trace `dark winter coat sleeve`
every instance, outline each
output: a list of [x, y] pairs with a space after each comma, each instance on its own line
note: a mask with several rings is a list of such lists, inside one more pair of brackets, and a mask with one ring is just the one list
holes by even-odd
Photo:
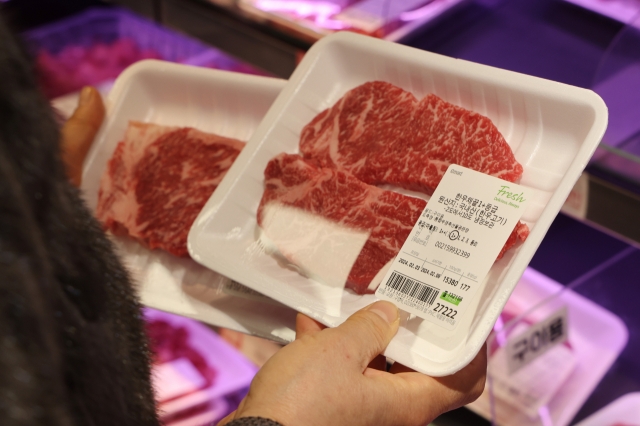
[[105, 236], [82, 202], [77, 191], [66, 181], [59, 153], [59, 134], [51, 109], [37, 89], [29, 62], [0, 17], [0, 417], [2, 425], [92, 426], [113, 425], [158, 426], [150, 380], [150, 363], [142, 325], [140, 306], [134, 295], [129, 279]]
[[233, 421], [227, 424], [227, 426], [284, 426], [279, 423], [272, 420], [260, 417], [244, 417], [246, 418], [241, 418]]

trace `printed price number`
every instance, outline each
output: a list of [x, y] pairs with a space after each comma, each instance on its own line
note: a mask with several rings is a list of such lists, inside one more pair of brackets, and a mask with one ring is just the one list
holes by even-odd
[[444, 276], [443, 281], [448, 284], [449, 284], [455, 287], [459, 284], [459, 281], [454, 279], [447, 276]]
[[455, 254], [464, 258], [468, 258], [470, 257], [470, 253], [460, 249], [448, 244], [438, 241], [435, 243], [435, 247], [446, 251]]
[[449, 318], [454, 319], [458, 312], [454, 309], [448, 307], [440, 303], [436, 303], [437, 306], [433, 309], [434, 311], [443, 315]]
[[462, 283], [460, 289], [464, 291], [467, 291], [470, 287], [469, 285]]

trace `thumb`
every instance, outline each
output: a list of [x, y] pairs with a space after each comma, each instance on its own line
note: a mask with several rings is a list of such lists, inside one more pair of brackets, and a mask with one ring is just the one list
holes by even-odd
[[353, 314], [342, 325], [330, 330], [331, 334], [339, 337], [339, 344], [346, 350], [348, 355], [347, 359], [352, 359], [362, 372], [375, 357], [383, 352], [399, 328], [399, 317], [398, 308], [392, 303], [385, 301], [378, 301]]
[[79, 186], [82, 173], [82, 166], [86, 155], [96, 134], [100, 127], [104, 118], [105, 112], [104, 105], [99, 92], [94, 87], [84, 87], [81, 92], [78, 106], [72, 115], [64, 125], [61, 132], [62, 155], [68, 176], [74, 185]]
[[222, 419], [217, 422], [216, 426], [223, 426], [230, 422], [230, 421], [234, 420], [235, 414], [236, 416], [236, 411], [233, 411]]
[[327, 328], [327, 327], [311, 318], [303, 314], [298, 313], [296, 317], [296, 326], [295, 324], [296, 332], [296, 340], [306, 335], [313, 335]]

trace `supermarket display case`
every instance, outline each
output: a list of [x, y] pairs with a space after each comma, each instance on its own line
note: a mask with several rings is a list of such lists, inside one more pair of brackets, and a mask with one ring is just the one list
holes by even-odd
[[[595, 72], [591, 88], [604, 99], [609, 109], [609, 125], [598, 150], [594, 155], [589, 168], [591, 176], [602, 179], [609, 177], [610, 182], [618, 185], [620, 193], [627, 192], [629, 200], [638, 198], [632, 195], [638, 193], [637, 189], [640, 185], [640, 127], [637, 120], [640, 106], [640, 95], [636, 89], [640, 86], [640, 2], [630, 1], [625, 3], [635, 6], [634, 11], [627, 16], [625, 26], [619, 31], [602, 56]], [[604, 200], [600, 205], [594, 206], [589, 213], [588, 219], [636, 241], [640, 241], [640, 234], [637, 224], [637, 210], [628, 211], [627, 215], [612, 221], [611, 208], [618, 209], [624, 212], [626, 208]]]
[[116, 2], [210, 43], [283, 78], [289, 77], [301, 56], [316, 40], [335, 31], [348, 30], [394, 41], [402, 40], [414, 32], [435, 24], [470, 0], [263, 0], [116, 0]]
[[256, 74], [261, 72], [248, 65], [234, 60], [220, 51], [191, 38], [179, 34], [125, 9], [115, 8], [94, 7], [64, 19], [26, 31], [21, 35], [34, 58], [38, 72], [41, 86], [47, 96], [52, 99], [80, 90], [85, 85], [103, 85], [114, 80], [124, 69], [135, 62], [145, 59], [156, 59], [198, 66], [246, 72]]
[[628, 328], [619, 316], [581, 294], [573, 288], [564, 286], [529, 267], [524, 274], [502, 313], [488, 341], [489, 350], [488, 379], [484, 392], [478, 400], [468, 406], [472, 410], [500, 425], [568, 425], [580, 409], [628, 343]]
[[419, 28], [423, 28], [464, 2], [464, 0], [404, 0], [400, 1], [380, 0], [334, 0], [328, 1], [306, 0], [287, 1], [261, 0], [237, 0], [236, 6], [247, 14], [302, 38], [315, 41], [324, 36], [340, 30], [353, 31], [393, 41], [397, 41]]
[[[534, 257], [511, 305], [516, 307], [499, 322], [491, 339], [492, 354], [498, 354], [534, 326], [566, 308], [568, 339], [556, 347], [558, 353], [546, 354], [567, 367], [560, 383], [554, 383], [550, 394], [540, 396], [532, 406], [506, 401], [513, 385], [505, 385], [505, 373], [499, 357], [491, 366], [485, 399], [470, 407], [445, 414], [434, 422], [439, 426], [503, 424], [580, 425], [608, 424], [593, 422], [627, 401], [636, 401], [640, 386], [640, 267], [640, 119], [640, 43], [640, 0], [468, 0], [457, 4], [433, 19], [422, 21], [404, 33], [372, 34], [424, 50], [528, 74], [594, 90], [603, 97], [610, 110], [609, 127], [599, 147]], [[274, 75], [288, 78], [301, 56], [323, 32], [280, 11], [258, 9], [256, 0], [117, 0], [122, 4], [168, 27], [181, 31]], [[588, 385], [576, 383], [571, 377], [584, 361], [594, 363], [598, 370], [587, 375]], [[527, 419], [512, 417], [505, 419], [505, 412], [520, 409]], [[519, 306], [516, 298], [535, 293], [535, 297], [523, 297], [537, 302]], [[585, 325], [584, 318], [597, 317], [596, 323]], [[352, 7], [354, 2], [345, 1], [333, 3]], [[558, 401], [567, 408], [565, 412], [557, 407]]]

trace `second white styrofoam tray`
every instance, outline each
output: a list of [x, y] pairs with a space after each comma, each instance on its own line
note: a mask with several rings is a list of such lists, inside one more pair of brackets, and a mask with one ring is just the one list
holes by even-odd
[[419, 99], [431, 92], [448, 101], [489, 117], [504, 136], [524, 170], [520, 184], [528, 187], [533, 195], [522, 219], [532, 228], [528, 240], [495, 264], [473, 302], [453, 332], [418, 318], [403, 318], [400, 330], [385, 352], [388, 357], [425, 373], [437, 376], [452, 374], [467, 365], [481, 348], [510, 294], [604, 133], [607, 122], [607, 110], [602, 100], [592, 91], [431, 53], [360, 35], [343, 32], [324, 37], [310, 49], [248, 143], [250, 154], [238, 159], [232, 170], [195, 221], [189, 236], [189, 249], [193, 258], [204, 265], [310, 316], [329, 326], [336, 326], [357, 310], [375, 301], [374, 295], [359, 296], [344, 290], [338, 294], [321, 284], [279, 264], [257, 244], [256, 211], [264, 189], [264, 169], [269, 160], [282, 152], [297, 153], [301, 129], [319, 113], [332, 105], [349, 90], [368, 81], [383, 80], [410, 91]]
[[[195, 67], [154, 60], [145, 60], [132, 65], [118, 77], [106, 100], [106, 118], [86, 158], [83, 170], [82, 193], [90, 208], [95, 210], [101, 177], [116, 146], [123, 139], [129, 120], [135, 120], [170, 126], [191, 127], [244, 141], [248, 140], [285, 84], [284, 80]], [[229, 280], [189, 259], [179, 258], [160, 250], [149, 250], [129, 238], [114, 237], [118, 249], [137, 283], [142, 302], [147, 306], [193, 318], [215, 325], [283, 342], [293, 341], [296, 312], [279, 304], [229, 295], [222, 290]], [[251, 154], [243, 151], [242, 155]]]

